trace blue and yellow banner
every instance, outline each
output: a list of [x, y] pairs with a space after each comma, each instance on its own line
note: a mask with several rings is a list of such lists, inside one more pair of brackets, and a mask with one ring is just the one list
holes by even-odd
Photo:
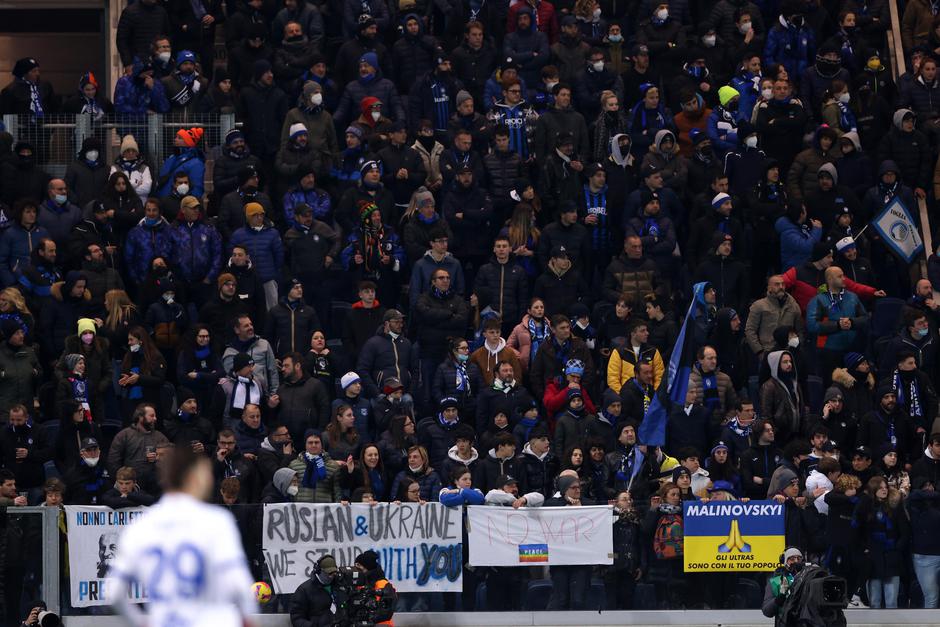
[[785, 548], [784, 507], [774, 501], [716, 501], [705, 503], [687, 500], [683, 505], [684, 527], [684, 572], [761, 571], [773, 571], [779, 564], [779, 558]]

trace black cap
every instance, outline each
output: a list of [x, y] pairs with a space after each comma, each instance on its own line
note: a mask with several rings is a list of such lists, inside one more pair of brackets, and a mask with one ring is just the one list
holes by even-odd
[[406, 124], [402, 121], [391, 121], [387, 127], [387, 131], [390, 133], [402, 132], [407, 130]]
[[864, 446], [859, 446], [854, 449], [853, 453], [853, 457], [863, 457], [868, 459], [872, 459], [872, 454], [870, 449], [863, 445]]
[[80, 450], [88, 450], [96, 448], [100, 448], [97, 439], [92, 437], [88, 437], [81, 440]]
[[456, 170], [456, 174], [468, 173], [473, 173], [473, 169], [468, 162], [462, 162], [457, 166]]
[[653, 175], [661, 171], [661, 170], [658, 166], [651, 162], [650, 162], [643, 166], [642, 174], [645, 178]]
[[518, 71], [520, 67], [513, 57], [509, 56], [504, 59], [500, 65], [499, 69], [502, 70], [510, 69], [514, 69]]
[[250, 365], [254, 364], [253, 360], [249, 354], [243, 352], [235, 355], [233, 359], [233, 371], [236, 372]]
[[573, 145], [575, 140], [573, 133], [566, 131], [561, 131], [556, 136], [556, 145], [561, 146], [571, 144]]
[[495, 484], [496, 486], [500, 487], [504, 486], [508, 484], [518, 484], [518, 480], [512, 476], [508, 474], [499, 475]]
[[560, 258], [567, 259], [569, 258], [567, 250], [564, 245], [556, 245], [552, 247], [550, 254], [551, 258]]
[[603, 171], [603, 166], [599, 163], [595, 162], [587, 165], [584, 170], [587, 177], [591, 177], [600, 171]]

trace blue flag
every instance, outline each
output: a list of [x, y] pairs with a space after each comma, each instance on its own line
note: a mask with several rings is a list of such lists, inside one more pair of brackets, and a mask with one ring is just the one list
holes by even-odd
[[697, 302], [704, 302], [704, 292], [708, 282], [694, 284], [692, 301], [686, 314], [669, 359], [666, 376], [655, 393], [639, 427], [637, 435], [640, 442], [652, 446], [661, 446], [665, 444], [666, 426], [668, 419], [667, 406], [663, 398], [664, 391], [672, 402], [684, 406], [689, 377], [694, 359], [694, 342], [690, 337], [693, 332], [690, 327]]

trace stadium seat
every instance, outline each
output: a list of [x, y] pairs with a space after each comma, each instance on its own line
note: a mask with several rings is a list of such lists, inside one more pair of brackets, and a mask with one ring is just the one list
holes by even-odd
[[653, 584], [647, 583], [637, 583], [634, 591], [633, 604], [633, 609], [638, 610], [657, 610], [656, 588]]
[[487, 598], [487, 586], [484, 581], [477, 586], [475, 594], [475, 607], [476, 611], [487, 611], [487, 606], [486, 602]]
[[603, 611], [607, 609], [606, 604], [606, 592], [603, 580], [599, 579], [591, 579], [587, 597], [586, 604], [584, 609], [591, 611]]
[[735, 594], [741, 605], [735, 604], [735, 609], [759, 609], [762, 603], [763, 593], [759, 584], [754, 580], [747, 578], [737, 578]]
[[525, 598], [525, 605], [524, 609], [527, 611], [545, 611], [552, 592], [553, 587], [550, 579], [531, 580], [527, 588]]

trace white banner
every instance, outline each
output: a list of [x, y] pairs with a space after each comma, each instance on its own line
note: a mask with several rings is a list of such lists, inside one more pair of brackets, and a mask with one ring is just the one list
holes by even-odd
[[613, 542], [613, 523], [612, 508], [608, 506], [514, 508], [486, 506], [469, 506], [468, 510], [469, 562], [474, 566], [593, 565], [612, 564]]
[[448, 508], [438, 503], [414, 504], [315, 504], [292, 503], [264, 505], [263, 550], [275, 593], [291, 593], [311, 576], [313, 565], [325, 554], [333, 555], [339, 567], [352, 566], [358, 554], [370, 549], [376, 551], [386, 576], [399, 592], [445, 591], [458, 592], [462, 590], [462, 511], [458, 508]]
[[[131, 508], [116, 510], [101, 506], [65, 506], [68, 542], [69, 575], [72, 606], [79, 607], [109, 605], [116, 600], [108, 594], [108, 570], [116, 556], [119, 537], [125, 528], [144, 512], [147, 508]], [[147, 600], [142, 586], [127, 592], [133, 602], [143, 603]]]

